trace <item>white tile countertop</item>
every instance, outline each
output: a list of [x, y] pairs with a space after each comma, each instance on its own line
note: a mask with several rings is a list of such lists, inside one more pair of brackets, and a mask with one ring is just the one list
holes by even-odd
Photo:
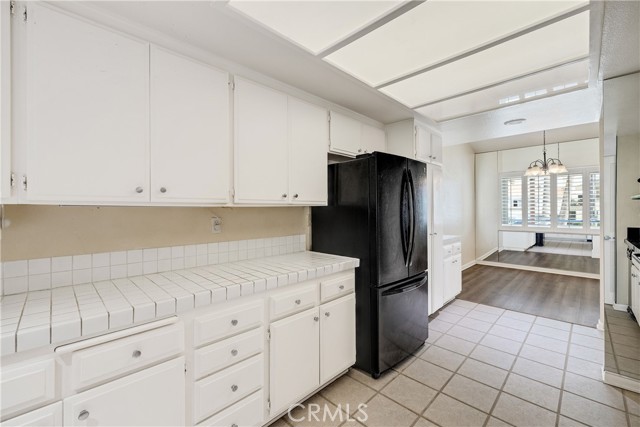
[[249, 260], [204, 266], [173, 271], [96, 282], [4, 296], [0, 302], [0, 347], [3, 355], [67, 341], [161, 318], [192, 309], [245, 296], [327, 275], [359, 266], [359, 260], [351, 258], [306, 251]]

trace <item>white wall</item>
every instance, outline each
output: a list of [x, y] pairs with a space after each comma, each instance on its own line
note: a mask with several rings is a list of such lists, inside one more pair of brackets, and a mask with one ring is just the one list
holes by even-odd
[[498, 223], [500, 212], [500, 199], [498, 181], [498, 152], [490, 152], [475, 155], [475, 189], [476, 195], [475, 218], [476, 228], [475, 232], [476, 240], [476, 258], [483, 258], [489, 255], [494, 251], [498, 249]]
[[462, 265], [469, 264], [475, 260], [475, 213], [474, 169], [474, 152], [469, 144], [464, 144], [443, 148], [443, 182], [442, 187], [444, 202], [444, 228], [445, 234], [460, 235], [462, 243]]

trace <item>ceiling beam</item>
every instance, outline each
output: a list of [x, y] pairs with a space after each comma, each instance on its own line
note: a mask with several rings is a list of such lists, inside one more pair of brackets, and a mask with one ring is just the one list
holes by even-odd
[[561, 21], [584, 12], [590, 9], [590, 5], [585, 5], [557, 16], [544, 22], [536, 24], [497, 40], [490, 42], [457, 55], [437, 63], [417, 70], [398, 77], [383, 83], [375, 87], [378, 90], [394, 84], [452, 63], [502, 44], [540, 29]]
[[411, 0], [401, 4], [397, 7], [391, 10], [366, 26], [345, 37], [332, 45], [319, 52], [316, 56], [320, 58], [323, 58], [352, 43], [389, 22], [404, 14], [425, 2], [427, 0]]

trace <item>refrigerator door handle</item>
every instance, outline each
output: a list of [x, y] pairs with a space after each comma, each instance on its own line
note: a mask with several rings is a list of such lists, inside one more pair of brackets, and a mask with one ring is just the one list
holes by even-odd
[[423, 279], [417, 282], [413, 282], [408, 284], [405, 284], [382, 292], [381, 296], [388, 296], [412, 291], [417, 289], [423, 286], [427, 281], [427, 277], [424, 277]]
[[410, 193], [410, 202], [409, 206], [410, 214], [410, 234], [408, 247], [407, 266], [410, 266], [412, 263], [412, 258], [415, 240], [415, 220], [416, 222], [415, 213], [415, 191], [413, 179], [411, 172], [411, 170], [407, 170], [408, 174], [409, 187]]
[[400, 218], [400, 220], [402, 245], [404, 262], [405, 262], [405, 266], [408, 266], [409, 260], [409, 240], [407, 218], [407, 213], [406, 211], [408, 204], [407, 198], [408, 194], [408, 180], [406, 171], [403, 171], [403, 174], [401, 184]]

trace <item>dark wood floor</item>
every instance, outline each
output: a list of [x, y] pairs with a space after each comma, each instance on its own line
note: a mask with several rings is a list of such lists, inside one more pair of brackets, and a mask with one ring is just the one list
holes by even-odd
[[599, 274], [599, 259], [585, 256], [581, 256], [534, 252], [526, 252], [504, 250], [500, 252], [496, 251], [484, 260], [489, 261], [520, 265], [580, 272], [586, 273]]
[[591, 327], [595, 327], [599, 318], [599, 281], [595, 279], [589, 279], [560, 275], [527, 271], [507, 268], [477, 265], [463, 271], [463, 280], [462, 291], [458, 298], [469, 301], [563, 321], [579, 324]]

